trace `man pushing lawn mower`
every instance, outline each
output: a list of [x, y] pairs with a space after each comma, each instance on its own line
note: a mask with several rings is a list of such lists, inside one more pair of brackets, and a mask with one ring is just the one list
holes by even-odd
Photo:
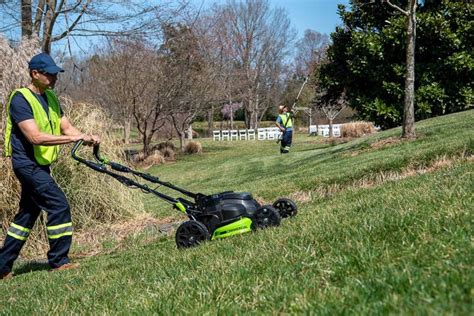
[[7, 103], [7, 116], [5, 134], [5, 155], [11, 156], [13, 170], [21, 185], [21, 194], [19, 210], [9, 228], [3, 247], [0, 251], [0, 279], [7, 279], [12, 277], [12, 267], [29, 235], [32, 228], [42, 209], [47, 212], [47, 222], [46, 226], [50, 247], [47, 255], [49, 264], [53, 270], [61, 270], [77, 268], [78, 264], [70, 263], [68, 255], [72, 240], [72, 233], [73, 229], [69, 205], [65, 195], [52, 177], [50, 171], [50, 165], [58, 159], [59, 145], [68, 144], [82, 140], [85, 144], [96, 145], [100, 143], [99, 137], [94, 135], [86, 135], [76, 129], [64, 115], [57, 97], [53, 90], [59, 72], [64, 72], [55, 63], [49, 55], [42, 53], [33, 57], [29, 63], [31, 82], [27, 87], [13, 90]]

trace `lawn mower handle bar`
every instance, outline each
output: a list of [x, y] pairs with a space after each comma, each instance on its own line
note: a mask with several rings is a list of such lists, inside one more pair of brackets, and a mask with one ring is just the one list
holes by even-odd
[[119, 181], [129, 186], [135, 186], [157, 195], [170, 202], [175, 203], [176, 199], [170, 197], [151, 189], [147, 186], [141, 184], [121, 175], [112, 172], [106, 169], [105, 165], [109, 165], [114, 170], [126, 173], [131, 173], [153, 183], [159, 184], [179, 192], [194, 199], [199, 195], [175, 186], [168, 182], [161, 181], [158, 177], [153, 176], [149, 174], [143, 173], [133, 170], [126, 166], [110, 161], [100, 154], [100, 148], [98, 144], [93, 146], [93, 153], [95, 157], [100, 163], [96, 163], [82, 158], [76, 155], [77, 149], [83, 144], [83, 140], [79, 140], [74, 145], [71, 154], [74, 159], [86, 165], [92, 169], [110, 175]]

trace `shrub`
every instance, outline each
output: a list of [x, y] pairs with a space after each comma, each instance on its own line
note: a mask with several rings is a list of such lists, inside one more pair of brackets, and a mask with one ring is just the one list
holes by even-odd
[[202, 151], [202, 147], [200, 143], [198, 142], [192, 141], [188, 141], [190, 142], [187, 142], [183, 149], [184, 153], [188, 154], [192, 154], [201, 153]]
[[375, 128], [373, 124], [374, 123], [368, 122], [359, 121], [357, 122], [353, 122], [345, 124], [342, 125], [341, 130], [341, 136], [344, 137], [350, 137], [354, 138], [361, 137], [365, 135], [371, 134], [375, 132]]

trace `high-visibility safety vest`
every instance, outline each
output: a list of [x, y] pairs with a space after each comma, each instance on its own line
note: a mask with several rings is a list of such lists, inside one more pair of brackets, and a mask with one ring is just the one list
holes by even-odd
[[290, 113], [286, 112], [288, 113], [283, 114], [279, 114], [279, 116], [281, 120], [282, 124], [280, 124], [286, 128], [291, 128], [293, 125], [293, 121], [291, 117]]
[[[6, 127], [4, 137], [5, 140], [4, 145], [4, 154], [8, 157], [12, 155], [11, 137], [12, 125], [10, 114], [10, 104], [13, 97], [17, 92], [21, 93], [31, 107], [34, 119], [41, 132], [59, 136], [61, 133], [60, 123], [61, 117], [59, 102], [53, 90], [47, 89], [45, 92], [48, 103], [49, 113], [46, 112], [39, 101], [28, 88], [21, 88], [13, 91], [6, 106], [7, 114]], [[49, 165], [58, 159], [59, 145], [47, 146], [33, 145], [35, 159], [39, 165]]]

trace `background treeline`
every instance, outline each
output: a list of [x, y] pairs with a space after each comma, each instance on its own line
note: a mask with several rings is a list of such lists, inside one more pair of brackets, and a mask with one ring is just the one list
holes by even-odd
[[[158, 136], [164, 138], [178, 137], [182, 149], [190, 135], [193, 122], [205, 120], [210, 131], [215, 125], [213, 120], [229, 120], [231, 126], [237, 114], [248, 128], [256, 128], [262, 120], [274, 119], [277, 104], [292, 104], [306, 76], [310, 78], [297, 105], [312, 108], [322, 115], [336, 115], [343, 106], [351, 106], [361, 119], [372, 121], [383, 128], [400, 125], [403, 114], [406, 33], [404, 17], [380, 1], [352, 0], [348, 6], [338, 6], [343, 23], [329, 36], [308, 29], [298, 40], [285, 10], [271, 6], [267, 0], [225, 1], [209, 7], [193, 7], [189, 1], [161, 2], [115, 1], [113, 5], [94, 0], [60, 1], [40, 1], [21, 1], [21, 11], [17, 3], [1, 2], [0, 7], [4, 14], [1, 29], [7, 34], [21, 34], [22, 38], [37, 39], [39, 48], [60, 58], [67, 72], [60, 80], [59, 91], [77, 101], [84, 101], [95, 104], [106, 110], [123, 132], [124, 143], [129, 143], [132, 127], [136, 128], [145, 154], [150, 151], [152, 140]], [[416, 120], [463, 110], [472, 106], [474, 97], [472, 86], [474, 74], [473, 39], [473, 5], [471, 1], [427, 1], [419, 1], [417, 16], [416, 51], [415, 113]], [[104, 44], [87, 45], [82, 39], [101, 36]], [[393, 0], [393, 4], [406, 8], [408, 0]], [[10, 45], [17, 46], [18, 37], [10, 36]], [[306, 125], [307, 118], [301, 111], [298, 116]]]

